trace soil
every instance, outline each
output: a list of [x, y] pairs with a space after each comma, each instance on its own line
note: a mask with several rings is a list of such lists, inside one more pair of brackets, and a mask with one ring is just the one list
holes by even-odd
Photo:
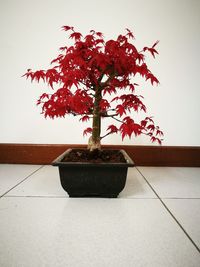
[[118, 150], [99, 150], [97, 149], [93, 151], [92, 152], [86, 149], [73, 149], [69, 154], [65, 156], [65, 158], [61, 161], [66, 162], [81, 162], [100, 163], [122, 163], [126, 163], [126, 162], [122, 153]]

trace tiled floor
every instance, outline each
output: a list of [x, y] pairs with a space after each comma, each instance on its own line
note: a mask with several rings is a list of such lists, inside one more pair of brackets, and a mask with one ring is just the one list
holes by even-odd
[[57, 167], [29, 165], [0, 165], [0, 267], [7, 267], [179, 267], [200, 267], [200, 168], [171, 168], [139, 167], [129, 169], [126, 187], [117, 199], [85, 198], [69, 198], [60, 185]]

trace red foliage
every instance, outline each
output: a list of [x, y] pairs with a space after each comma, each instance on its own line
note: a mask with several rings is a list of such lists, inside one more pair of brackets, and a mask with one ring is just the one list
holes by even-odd
[[[106, 135], [119, 132], [123, 140], [127, 135], [130, 139], [133, 133], [136, 136], [143, 134], [148, 135], [153, 143], [156, 141], [161, 145], [161, 139], [157, 136], [162, 136], [163, 132], [154, 123], [152, 117], [147, 117], [140, 122], [136, 123], [128, 114], [135, 111], [141, 111], [146, 112], [146, 107], [142, 101], [142, 96], [135, 94], [135, 87], [139, 85], [132, 82], [133, 78], [138, 74], [153, 85], [159, 83], [158, 79], [152, 73], [145, 62], [145, 51], [149, 52], [154, 57], [158, 53], [155, 48], [158, 42], [154, 43], [152, 47], [144, 47], [140, 53], [130, 40], [135, 38], [133, 34], [128, 28], [126, 35], [119, 35], [116, 40], [112, 40], [105, 41], [102, 33], [91, 30], [89, 34], [84, 36], [80, 33], [75, 31], [73, 27], [63, 25], [62, 29], [68, 33], [68, 37], [72, 39], [73, 45], [69, 47], [67, 46], [60, 47], [60, 54], [51, 62], [54, 66], [46, 70], [38, 70], [34, 72], [30, 69], [23, 76], [37, 82], [42, 81], [48, 85], [54, 90], [52, 94], [43, 93], [36, 103], [42, 106], [42, 112], [46, 118], [63, 117], [70, 114], [75, 116], [80, 115], [82, 122], [87, 121], [93, 117], [95, 99], [97, 90], [100, 91], [99, 98], [99, 111], [100, 117], [109, 118], [114, 119], [118, 126], [112, 125], [108, 126]], [[112, 95], [117, 94], [119, 95], [110, 100], [105, 98], [106, 94]], [[84, 131], [84, 135], [92, 132], [93, 128], [88, 128]], [[121, 93], [126, 89], [126, 93]], [[54, 88], [59, 86], [59, 89]]]
[[128, 135], [129, 137], [129, 139], [134, 132], [135, 136], [137, 136], [141, 134], [142, 132], [143, 127], [139, 124], [135, 123], [134, 120], [129, 117], [125, 117], [123, 120], [122, 126], [121, 124], [119, 131], [120, 129], [122, 137], [123, 140], [125, 136]]
[[115, 125], [111, 125], [106, 129], [111, 131], [109, 132], [111, 133], [117, 133], [118, 131], [117, 127]]

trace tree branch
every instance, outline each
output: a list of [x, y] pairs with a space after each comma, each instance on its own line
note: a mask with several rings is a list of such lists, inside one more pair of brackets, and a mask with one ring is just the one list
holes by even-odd
[[117, 72], [114, 72], [111, 74], [110, 75], [106, 81], [101, 83], [101, 87], [104, 88], [108, 85], [111, 80], [115, 77], [116, 73]]
[[125, 123], [123, 121], [116, 118], [114, 117], [110, 117], [113, 119], [121, 123]]
[[103, 117], [114, 117], [119, 115], [117, 113], [113, 114], [109, 114], [111, 115], [103, 113], [100, 115]]
[[100, 141], [101, 140], [107, 136], [111, 134], [113, 134], [113, 132], [110, 132], [104, 135], [105, 136], [100, 137]]

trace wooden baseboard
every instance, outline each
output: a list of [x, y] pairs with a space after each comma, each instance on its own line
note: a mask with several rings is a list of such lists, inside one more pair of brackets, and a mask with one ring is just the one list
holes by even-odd
[[[120, 149], [124, 149], [130, 156], [134, 161], [137, 166], [170, 166], [193, 167], [200, 167], [200, 147], [174, 146], [136, 146], [114, 145], [105, 145], [104, 148]], [[0, 144], [0, 163], [25, 164], [50, 164], [55, 158], [66, 150], [66, 149], [74, 147], [75, 148], [79, 147], [81, 148], [86, 147], [86, 145], [68, 144], [7, 144], [3, 143], [5, 144]]]

